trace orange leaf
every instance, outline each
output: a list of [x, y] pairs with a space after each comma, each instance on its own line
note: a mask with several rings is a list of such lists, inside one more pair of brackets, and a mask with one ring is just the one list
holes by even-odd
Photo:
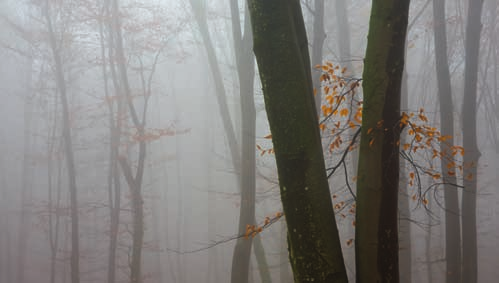
[[374, 138], [370, 140], [369, 145], [371, 148], [374, 142]]
[[340, 111], [340, 115], [341, 117], [345, 117], [347, 116], [349, 112], [348, 109], [344, 108]]
[[271, 139], [272, 137], [272, 135], [270, 134], [264, 137], [266, 139]]
[[319, 128], [322, 130], [320, 131], [324, 131], [326, 128], [326, 127], [324, 123], [320, 123], [319, 126]]
[[406, 152], [410, 147], [410, 144], [409, 143], [405, 143], [403, 146], [403, 148]]

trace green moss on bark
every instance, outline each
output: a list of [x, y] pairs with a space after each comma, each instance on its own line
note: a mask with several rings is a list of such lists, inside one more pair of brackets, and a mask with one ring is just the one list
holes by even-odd
[[372, 8], [363, 77], [364, 102], [357, 189], [356, 240], [356, 274], [357, 282], [399, 282], [398, 263], [398, 232], [397, 221], [398, 213], [397, 208], [399, 168], [399, 150], [398, 143], [400, 136], [399, 121], [401, 81], [404, 63], [405, 38], [408, 14], [409, 0], [374, 0]]
[[254, 38], [254, 49], [260, 73], [267, 113], [272, 134], [281, 191], [281, 197], [288, 227], [288, 238], [291, 264], [296, 282], [347, 282], [347, 278], [328, 185], [312, 89], [307, 42], [299, 0], [249, 0]]

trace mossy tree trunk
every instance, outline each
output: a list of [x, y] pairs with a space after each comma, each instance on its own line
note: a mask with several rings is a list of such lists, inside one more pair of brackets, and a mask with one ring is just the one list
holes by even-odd
[[272, 135], [278, 172], [282, 203], [288, 228], [288, 242], [291, 264], [296, 282], [347, 282], [347, 278], [327, 180], [313, 92], [307, 39], [299, 0], [248, 0], [254, 37], [254, 50], [258, 64], [268, 118]]
[[373, 282], [399, 282], [398, 246], [398, 202], [400, 118], [400, 103], [401, 85], [404, 62], [405, 41], [410, 0], [373, 0], [370, 22], [363, 78], [364, 100], [357, 189], [356, 244], [356, 277], [358, 283]]

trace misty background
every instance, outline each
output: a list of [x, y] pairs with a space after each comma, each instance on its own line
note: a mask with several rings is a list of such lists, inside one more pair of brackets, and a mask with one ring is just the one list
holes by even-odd
[[[112, 80], [112, 62], [120, 61], [117, 54], [110, 52], [111, 24], [105, 13], [109, 1], [18, 1], [2, 0], [0, 4], [0, 126], [0, 283], [47, 282], [70, 282], [71, 221], [70, 196], [64, 137], [64, 122], [54, 52], [60, 59], [67, 98], [75, 167], [79, 223], [79, 257], [81, 282], [107, 282], [109, 274], [110, 200], [116, 201], [116, 183], [121, 185], [116, 252], [116, 283], [129, 281], [132, 240], [132, 194], [119, 165], [111, 166], [111, 125], [120, 123], [121, 137], [114, 159], [127, 158], [132, 170], [138, 169], [140, 142], [146, 144], [142, 188], [144, 211], [144, 239], [142, 247], [142, 282], [229, 282], [234, 245], [238, 230], [240, 199], [238, 180], [217, 98], [218, 87], [214, 81], [202, 35], [193, 8], [205, 17], [223, 81], [230, 117], [239, 147], [241, 143], [241, 106], [229, 1], [198, 1], [196, 9], [188, 1], [119, 1], [124, 56], [130, 90], [130, 97], [119, 96], [123, 79]], [[499, 221], [499, 173], [499, 93], [498, 4], [496, 0], [484, 0], [478, 73], [477, 130], [479, 151], [477, 205], [479, 282], [492, 282], [499, 277]], [[407, 106], [401, 110], [415, 113], [423, 108], [431, 124], [439, 128], [439, 120], [433, 32], [434, 25], [431, 0], [412, 0], [407, 42]], [[441, 189], [428, 189], [433, 181], [429, 178], [423, 180], [427, 204], [412, 200], [415, 188], [405, 185], [402, 196], [410, 200], [410, 214], [400, 221], [410, 222], [411, 242], [409, 247], [401, 243], [401, 249], [411, 249], [412, 282], [442, 282], [445, 277], [444, 224]], [[352, 77], [360, 77], [366, 44], [371, 0], [346, 1], [347, 14], [338, 13], [335, 1], [325, 1], [324, 10], [325, 37], [322, 60], [347, 68]], [[467, 0], [447, 1], [446, 14], [448, 54], [454, 104], [455, 144], [461, 144], [464, 50]], [[256, 148], [256, 221], [260, 223], [282, 211], [275, 162], [271, 153]], [[287, 253], [285, 222], [280, 218], [258, 235], [272, 282], [292, 282]], [[256, 114], [256, 144], [263, 149], [272, 149], [260, 82], [256, 78], [254, 99]], [[337, 214], [349, 276], [354, 279], [353, 214], [346, 211]], [[338, 171], [330, 180], [334, 203], [353, 201], [344, 182], [344, 173]], [[303, 0], [302, 5], [310, 43], [313, 39], [313, 0]], [[139, 134], [129, 114], [130, 100], [140, 119], [145, 118], [145, 133]], [[252, 254], [250, 282], [262, 282], [258, 261]], [[340, 16], [347, 17], [348, 27], [337, 25]], [[50, 8], [51, 32], [46, 18], [47, 4]], [[244, 19], [244, 1], [239, 1], [240, 15]], [[51, 46], [50, 34], [54, 34], [56, 49]], [[325, 152], [326, 160], [339, 158]], [[119, 178], [110, 177], [118, 169]]]

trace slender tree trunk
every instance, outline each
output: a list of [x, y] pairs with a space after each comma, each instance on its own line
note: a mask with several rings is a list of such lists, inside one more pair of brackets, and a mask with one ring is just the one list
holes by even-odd
[[124, 157], [120, 157], [119, 160], [123, 173], [130, 189], [131, 196], [132, 210], [132, 250], [130, 265], [131, 270], [130, 277], [130, 283], [138, 283], [142, 282], [141, 277], [141, 260], [144, 231], [143, 216], [143, 201], [140, 184], [133, 175], [130, 165]]
[[[49, 212], [48, 219], [50, 254], [50, 282], [55, 283], [56, 279], [56, 264], [59, 247], [60, 214], [58, 212], [60, 208], [60, 202], [62, 187], [62, 165], [58, 157], [55, 160], [56, 153], [62, 149], [58, 148], [60, 140], [57, 133], [58, 101], [56, 97], [54, 105], [53, 116], [48, 119], [51, 124], [50, 132], [47, 137], [47, 151], [48, 161], [47, 165], [48, 205], [48, 210]], [[54, 203], [54, 195], [53, 197], [54, 184], [53, 180], [55, 175], [56, 180], [55, 189], [56, 187], [55, 206]], [[57, 172], [54, 172], [54, 162], [57, 166]]]
[[[99, 21], [99, 31], [101, 48], [102, 68], [102, 73], [104, 81], [104, 90], [105, 96], [108, 100], [110, 145], [109, 146], [109, 170], [107, 182], [108, 190], [108, 198], [110, 218], [107, 281], [109, 283], [115, 283], [116, 279], [116, 256], [121, 205], [121, 185], [118, 164], [119, 147], [120, 143], [122, 120], [123, 122], [123, 100], [121, 96], [120, 86], [117, 77], [115, 64], [110, 60], [109, 64], [109, 68], [116, 98], [116, 103], [113, 103], [114, 99], [110, 99], [110, 94], [108, 86], [109, 79], [107, 71], [108, 64], [106, 63], [105, 32], [105, 24], [107, 24], [107, 32], [108, 54], [107, 58], [114, 58], [113, 50], [115, 49], [112, 21], [108, 20], [105, 22]], [[110, 6], [109, 0], [105, 0], [101, 12], [102, 18], [108, 19], [111, 14], [109, 10]], [[113, 105], [116, 105], [116, 113]]]
[[[53, 171], [53, 165], [54, 161], [49, 160], [48, 168], [48, 172], [49, 188], [49, 209], [50, 213], [49, 218], [49, 238], [51, 254], [50, 255], [50, 283], [56, 283], [56, 269], [57, 257], [59, 246], [60, 215], [58, 212], [61, 208], [60, 202], [61, 198], [62, 188], [62, 167], [60, 163], [61, 162], [57, 162], [56, 183], [56, 187], [55, 206], [53, 203], [53, 195], [52, 197], [53, 186], [52, 181], [54, 172]], [[51, 144], [49, 150], [49, 156], [53, 156], [55, 152], [53, 148], [56, 141], [55, 130], [55, 124], [54, 126], [54, 132], [52, 136]]]
[[[118, 159], [131, 193], [132, 219], [132, 252], [130, 264], [130, 283], [142, 283], [141, 271], [143, 242], [144, 234], [144, 213], [142, 191], [142, 184], [145, 167], [146, 151], [146, 142], [143, 138], [145, 133], [146, 119], [146, 112], [149, 94], [144, 93], [144, 103], [141, 118], [139, 116], [131, 98], [131, 91], [128, 78], [121, 26], [119, 7], [118, 0], [112, 0], [112, 17], [114, 30], [112, 30], [115, 46], [116, 58], [118, 59], [117, 68], [120, 83], [120, 87], [123, 91], [125, 100], [128, 106], [128, 113], [140, 139], [138, 143], [137, 163], [134, 175], [131, 166], [128, 162], [125, 157], [119, 156]], [[117, 117], [118, 121], [122, 117]]]
[[24, 131], [23, 136], [24, 136], [22, 172], [21, 199], [20, 211], [21, 211], [19, 227], [18, 228], [18, 245], [17, 249], [18, 255], [16, 268], [17, 266], [17, 282], [21, 283], [25, 282], [24, 276], [26, 268], [26, 250], [28, 242], [28, 235], [29, 237], [28, 229], [29, 217], [31, 213], [29, 206], [31, 192], [32, 170], [29, 159], [31, 142], [31, 128], [33, 107], [29, 97], [31, 84], [31, 75], [33, 58], [30, 55], [29, 62], [28, 77], [26, 83], [28, 87], [28, 91], [25, 97], [24, 108]]
[[353, 69], [351, 57], [351, 47], [350, 43], [351, 39], [350, 32], [350, 26], [348, 18], [348, 5], [346, 0], [337, 0], [335, 4], [336, 16], [337, 36], [340, 64], [344, 65], [348, 69], [349, 73], [353, 73]]
[[258, 234], [254, 239], [254, 253], [256, 258], [258, 270], [259, 270], [260, 278], [261, 283], [271, 283], [272, 281], [264, 249], [260, 234], [259, 236]]
[[[242, 135], [241, 154], [239, 150], [235, 133], [227, 107], [225, 90], [216, 55], [207, 26], [206, 18], [204, 9], [199, 1], [191, 0], [190, 2], [203, 39], [214, 81], [217, 95], [217, 100], [230, 149], [233, 166], [237, 173], [241, 196], [241, 203], [239, 216], [238, 234], [244, 234], [247, 226], [255, 223], [254, 215], [255, 207], [255, 125], [254, 92], [253, 88], [254, 80], [254, 61], [251, 49], [251, 35], [249, 18], [246, 14], [245, 20], [244, 35], [241, 30], [238, 2], [234, 0], [230, 0], [233, 36], [240, 90], [242, 121]], [[231, 282], [243, 283], [248, 281], [252, 239], [238, 239], [234, 250], [231, 275]], [[263, 253], [256, 256], [258, 264], [264, 270], [268, 268], [261, 261], [264, 257]], [[254, 249], [255, 253], [259, 253], [262, 249]]]
[[276, 1], [260, 0], [248, 0], [250, 10], [254, 39], [254, 49], [259, 69], [276, 158], [282, 201], [288, 229], [288, 238], [291, 264], [296, 282], [347, 282], [347, 278], [327, 180], [314, 98], [307, 39], [299, 0], [280, 0]]
[[206, 52], [215, 86], [216, 97], [220, 112], [229, 147], [232, 162], [235, 169], [239, 167], [241, 163], [237, 140], [234, 128], [231, 119], [227, 103], [225, 87], [224, 87], [222, 74], [218, 65], [216, 53], [207, 27], [206, 16], [199, 0], [189, 0], [193, 9], [194, 15], [199, 28]]
[[357, 188], [356, 243], [356, 277], [358, 283], [373, 282], [399, 282], [398, 209], [399, 157], [400, 127], [400, 104], [401, 82], [404, 65], [405, 42], [409, 8], [409, 0], [374, 0], [372, 6], [363, 78], [364, 101]]
[[[352, 77], [355, 76], [352, 63], [351, 52], [351, 47], [350, 43], [351, 39], [350, 32], [350, 26], [348, 18], [348, 5], [346, 0], [336, 0], [335, 3], [336, 17], [337, 39], [340, 63], [342, 65], [347, 68], [347, 74]], [[351, 163], [351, 176], [356, 176], [358, 167], [358, 150], [354, 149], [350, 154], [349, 152]], [[350, 112], [353, 113], [357, 113], [358, 105], [354, 103]], [[351, 135], [354, 135], [356, 129], [351, 129]], [[321, 0], [316, 2], [322, 2]]]
[[[398, 202], [399, 208], [399, 256], [400, 282], [405, 283], [410, 283], [412, 280], [412, 252], [411, 227], [411, 213], [409, 201], [410, 197], [408, 193], [408, 183], [407, 179], [402, 177], [399, 181], [399, 198]], [[401, 109], [408, 109], [408, 93], [407, 76], [406, 67], [404, 69], [402, 80], [401, 97]], [[401, 159], [400, 169], [404, 170], [406, 162]], [[405, 136], [401, 136], [401, 140], [400, 144], [406, 144]], [[400, 175], [404, 176], [403, 170]]]
[[[433, 0], [434, 25], [435, 59], [439, 96], [441, 132], [442, 136], [447, 136], [454, 137], [454, 126], [453, 101], [447, 51], [446, 20], [445, 19], [445, 0]], [[445, 220], [445, 231], [446, 283], [457, 283], [461, 282], [461, 238], [458, 193], [457, 188], [448, 184], [456, 184], [457, 181], [455, 175], [449, 175], [449, 170], [446, 164], [450, 161], [441, 160], [441, 170], [444, 182]], [[454, 142], [451, 140], [440, 142], [440, 151], [450, 153]]]
[[[323, 57], [323, 48], [324, 42], [326, 35], [324, 28], [324, 0], [315, 0], [314, 3], [313, 30], [313, 34], [312, 49], [311, 51], [312, 55], [311, 64], [313, 69], [317, 65], [321, 65]], [[313, 86], [315, 94], [315, 106], [320, 115], [321, 104], [322, 98], [322, 92], [320, 78], [321, 73], [317, 71], [312, 72], [312, 76]]]
[[[254, 103], [254, 60], [251, 48], [252, 36], [249, 15], [246, 8], [244, 23], [244, 35], [241, 29], [238, 2], [237, 0], [230, 0], [233, 37], [239, 84], [241, 109], [242, 116], [241, 119], [242, 126], [241, 163], [238, 167], [241, 197], [241, 202], [239, 216], [238, 234], [244, 234], [246, 231], [246, 225], [255, 225], [255, 145], [255, 126], [256, 115]], [[236, 243], [234, 250], [232, 261], [231, 282], [236, 283], [243, 283], [248, 282], [252, 243], [252, 239], [239, 238]], [[257, 261], [264, 259], [263, 246], [259, 238], [259, 249], [256, 246], [254, 250], [257, 255]], [[262, 268], [266, 268], [263, 264]]]
[[80, 283], [79, 264], [79, 223], [77, 191], [76, 180], [76, 173], [72, 140], [71, 133], [71, 128], [69, 114], [69, 106], [61, 56], [61, 51], [59, 46], [57, 46], [57, 40], [53, 28], [50, 13], [49, 1], [47, 0], [44, 13], [46, 22], [47, 23], [50, 46], [55, 63], [55, 72], [57, 89], [60, 95], [62, 110], [62, 116], [63, 122], [62, 126], [64, 145], [64, 150], [66, 158], [68, 176], [69, 180], [71, 224], [71, 254], [70, 258], [71, 274], [71, 283]]
[[463, 162], [464, 163], [463, 182], [464, 187], [462, 199], [462, 214], [463, 270], [462, 281], [468, 283], [473, 283], [477, 282], [478, 273], [477, 250], [477, 233], [476, 212], [477, 190], [477, 168], [480, 156], [480, 152], [477, 145], [477, 125], [476, 121], [477, 105], [477, 87], [478, 67], [481, 27], [481, 16], [483, 4], [483, 0], [470, 1], [468, 7], [465, 44], [465, 63], [464, 86], [464, 94], [462, 110], [463, 124], [463, 144], [465, 151]]

